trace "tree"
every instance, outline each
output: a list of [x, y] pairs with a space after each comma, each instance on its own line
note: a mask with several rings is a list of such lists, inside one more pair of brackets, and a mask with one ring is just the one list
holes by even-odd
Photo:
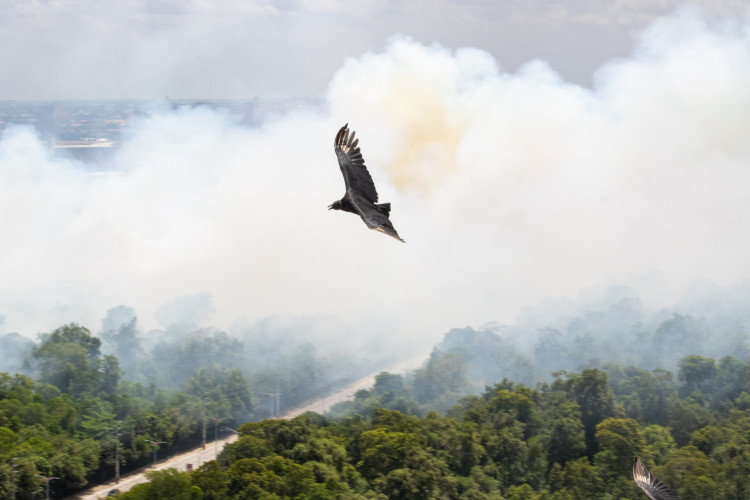
[[686, 397], [697, 391], [702, 393], [709, 392], [717, 373], [717, 370], [713, 359], [695, 355], [691, 355], [680, 359], [679, 364], [678, 378], [683, 384], [679, 392], [681, 397]]
[[668, 415], [668, 402], [670, 397], [676, 394], [672, 373], [661, 369], [649, 371], [633, 367], [629, 367], [622, 369], [617, 365], [609, 364], [606, 368], [609, 375], [609, 380], [614, 394], [623, 403], [626, 415], [637, 420], [666, 426]]
[[243, 424], [239, 429], [242, 436], [254, 436], [263, 439], [271, 448], [276, 453], [283, 453], [292, 449], [297, 443], [306, 441], [312, 437], [315, 431], [312, 420], [309, 414], [304, 414], [291, 420], [265, 420], [260, 422]]
[[126, 376], [131, 380], [145, 382], [149, 379], [143, 373], [144, 354], [142, 346], [142, 341], [137, 325], [137, 318], [132, 307], [118, 306], [107, 311], [107, 316], [102, 322], [102, 330], [99, 335], [104, 343], [102, 349], [115, 355], [121, 364]]
[[147, 472], [146, 475], [149, 479], [148, 483], [136, 485], [133, 489], [120, 495], [119, 498], [123, 500], [159, 500], [167, 498], [171, 500], [199, 500], [203, 498], [203, 493], [200, 487], [193, 485], [189, 474], [180, 472], [175, 469], [167, 469]]
[[643, 434], [639, 427], [638, 423], [632, 419], [624, 419], [608, 418], [597, 425], [596, 438], [600, 449], [610, 451], [623, 461], [623, 466], [629, 465], [631, 458], [638, 455], [643, 446]]
[[550, 409], [545, 432], [547, 443], [548, 456], [550, 463], [556, 463], [563, 465], [569, 460], [580, 457], [586, 451], [585, 435], [578, 403], [562, 401]]
[[615, 478], [622, 475], [624, 471], [629, 470], [633, 457], [639, 455], [643, 447], [643, 435], [637, 422], [632, 419], [622, 419], [608, 418], [597, 425], [596, 437], [599, 451], [596, 456], [596, 463], [608, 479]]
[[[584, 428], [587, 456], [592, 458], [597, 450], [597, 445], [595, 437], [596, 425], [606, 418], [614, 416], [614, 398], [611, 390], [608, 386], [607, 373], [597, 369], [586, 369], [579, 375], [570, 374], [562, 372], [553, 385], [553, 389], [558, 389], [566, 390], [577, 402], [581, 411], [581, 417]], [[567, 380], [560, 380], [560, 375], [567, 376]]]
[[173, 326], [161, 335], [161, 341], [154, 346], [151, 357], [159, 362], [156, 366], [162, 386], [173, 389], [178, 388], [192, 377], [197, 369], [214, 364], [224, 367], [235, 367], [244, 366], [242, 361], [243, 345], [239, 340], [231, 338], [227, 333], [212, 329], [185, 331], [181, 326]]
[[458, 498], [457, 483], [455, 478], [450, 472], [445, 462], [421, 447], [409, 455], [404, 463], [405, 467], [392, 470], [385, 475], [377, 478], [373, 483], [375, 489], [389, 498], [395, 498], [407, 500], [419, 500], [429, 498]]
[[115, 394], [121, 375], [119, 360], [113, 355], [104, 355], [101, 365], [101, 381], [99, 386], [99, 390], [102, 394], [103, 397], [111, 397]]
[[451, 394], [455, 395], [455, 401], [467, 387], [466, 370], [462, 356], [457, 353], [444, 353], [434, 352], [426, 366], [415, 371], [412, 385], [414, 397], [417, 402], [424, 403], [436, 401], [445, 396]]
[[372, 390], [377, 394], [382, 396], [390, 392], [397, 393], [401, 391], [404, 387], [403, 376], [396, 374], [391, 374], [386, 372], [382, 372], [375, 377], [375, 383]]
[[93, 395], [100, 386], [101, 381], [100, 364], [101, 366], [100, 351], [101, 340], [91, 335], [90, 331], [84, 327], [73, 323], [59, 328], [49, 334], [43, 335], [41, 345], [32, 349], [32, 355], [39, 363], [42, 374], [40, 380], [51, 384], [59, 388], [63, 392], [76, 396], [86, 394]]
[[245, 458], [261, 458], [270, 455], [272, 451], [271, 447], [266, 440], [256, 436], [250, 435], [242, 435], [238, 440], [225, 446], [219, 455], [217, 459], [222, 466], [226, 466], [239, 460]]
[[380, 476], [385, 476], [392, 470], [403, 468], [407, 457], [419, 447], [419, 440], [416, 435], [402, 432], [391, 432], [383, 428], [378, 428], [363, 433], [360, 438], [360, 446], [362, 450], [361, 459], [357, 465], [358, 469], [365, 478], [373, 480]]
[[696, 401], [693, 396], [684, 399], [680, 399], [676, 397], [671, 398], [669, 402], [668, 419], [668, 425], [671, 427], [673, 436], [678, 445], [683, 446], [689, 442], [691, 433], [706, 425], [710, 422], [710, 412], [705, 406], [702, 401]]
[[599, 476], [598, 471], [585, 457], [574, 460], [568, 461], [565, 466], [564, 473], [564, 481], [565, 489], [571, 492], [574, 499], [579, 500], [598, 498], [604, 490], [605, 486]]
[[228, 493], [236, 498], [275, 498], [271, 495], [282, 497], [294, 497], [317, 490], [313, 472], [309, 469], [290, 460], [277, 455], [270, 455], [261, 459], [242, 459], [232, 464], [227, 471], [230, 480]]
[[203, 493], [203, 500], [221, 500], [225, 498], [228, 490], [229, 476], [216, 461], [212, 460], [204, 464], [190, 476], [193, 485], [199, 487]]
[[655, 469], [654, 474], [667, 484], [682, 498], [712, 498], [717, 487], [714, 480], [716, 469], [702, 452], [693, 446], [688, 445], [674, 452], [663, 467]]
[[731, 356], [725, 356], [720, 360], [714, 384], [714, 388], [710, 396], [712, 407], [718, 409], [721, 403], [728, 400], [735, 401], [743, 391], [750, 386], [750, 364], [745, 364]]
[[491, 412], [496, 414], [501, 413], [506, 415], [510, 419], [519, 421], [525, 425], [525, 437], [529, 438], [538, 425], [536, 414], [536, 404], [534, 400], [535, 394], [529, 389], [522, 385], [514, 386], [512, 391], [503, 389], [499, 390], [489, 402], [489, 408]]
[[185, 389], [187, 393], [207, 399], [207, 412], [240, 420], [248, 420], [254, 405], [253, 397], [246, 380], [238, 369], [228, 369], [218, 364], [213, 364], [199, 368], [185, 384]]
[[330, 437], [326, 437], [320, 435], [311, 438], [304, 442], [297, 443], [289, 453], [289, 457], [301, 464], [308, 462], [317, 462], [332, 466], [338, 471], [342, 470], [347, 458], [347, 453], [344, 446]]
[[637, 454], [647, 457], [651, 461], [660, 464], [664, 463], [665, 459], [676, 447], [675, 442], [668, 428], [657, 425], [651, 425], [646, 427], [643, 431], [645, 446], [643, 450]]

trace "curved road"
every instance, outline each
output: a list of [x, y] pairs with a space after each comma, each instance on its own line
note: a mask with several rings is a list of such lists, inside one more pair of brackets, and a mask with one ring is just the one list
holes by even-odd
[[[152, 470], [162, 470], [173, 468], [183, 471], [187, 470], [187, 465], [191, 463], [195, 470], [202, 464], [215, 458], [225, 445], [236, 440], [238, 436], [233, 434], [228, 437], [207, 444], [205, 449], [199, 448], [172, 457], [157, 463], [156, 467], [144, 467], [121, 477], [120, 482], [111, 481], [107, 483], [100, 484], [69, 497], [65, 500], [100, 500], [105, 498], [109, 491], [117, 489], [121, 492], [127, 491], [136, 485], [147, 481], [145, 473]], [[302, 406], [285, 411], [280, 418], [293, 418], [309, 411], [322, 414], [329, 410], [333, 405], [339, 402], [353, 399], [356, 392], [373, 386], [379, 371], [357, 381], [345, 387], [334, 394], [309, 402]], [[397, 364], [384, 371], [393, 374], [403, 374], [418, 368], [429, 358], [429, 353], [419, 355]]]

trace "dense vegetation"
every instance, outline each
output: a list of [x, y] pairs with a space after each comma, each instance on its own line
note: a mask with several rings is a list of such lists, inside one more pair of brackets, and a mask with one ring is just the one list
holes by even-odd
[[[17, 500], [33, 499], [43, 485], [42, 476], [55, 477], [53, 498], [113, 477], [116, 443], [124, 471], [151, 462], [153, 441], [162, 441], [159, 458], [200, 443], [204, 417], [224, 418], [221, 424], [240, 429], [242, 436], [213, 461], [191, 474], [175, 471], [151, 472], [151, 482], [138, 487], [122, 498], [331, 498], [606, 499], [641, 498], [629, 475], [634, 454], [684, 498], [750, 499], [750, 352], [746, 330], [750, 317], [750, 285], [728, 290], [694, 290], [684, 298], [685, 309], [648, 311], [629, 289], [609, 289], [606, 300], [560, 301], [524, 311], [516, 324], [450, 330], [423, 367], [406, 376], [380, 373], [373, 388], [358, 392], [353, 401], [337, 404], [327, 417], [309, 414], [291, 421], [264, 420], [275, 410], [263, 393], [283, 392], [282, 409], [351, 380], [385, 359], [363, 339], [341, 350], [342, 326], [326, 319], [274, 317], [232, 329], [231, 333], [192, 326], [166, 311], [164, 330], [140, 332], [132, 309], [112, 308], [97, 335], [74, 323], [40, 336], [37, 343], [13, 333], [0, 336], [0, 362], [9, 373], [0, 373], [0, 498], [9, 497], [14, 486]], [[366, 352], [369, 363], [353, 352]]]
[[[631, 479], [632, 458], [637, 454], [684, 499], [747, 499], [750, 492], [750, 365], [726, 356], [719, 362], [694, 355], [682, 359], [676, 381], [670, 372], [608, 366], [607, 371], [589, 368], [579, 373], [557, 373], [552, 383], [530, 388], [507, 380], [486, 388], [482, 395], [465, 397], [444, 416], [431, 412], [421, 417], [379, 407], [367, 412], [369, 416], [354, 415], [333, 419], [310, 413], [289, 421], [266, 421], [241, 425], [239, 441], [225, 447], [217, 462], [209, 462], [192, 474], [171, 471], [151, 473], [151, 482], [137, 487], [119, 498], [131, 500], [157, 498], [168, 490], [171, 498], [301, 499], [362, 498], [424, 499], [636, 499], [645, 498]], [[372, 391], [365, 391], [357, 397], [359, 403], [376, 398], [385, 406], [400, 399], [407, 402], [406, 409], [420, 410], [418, 403], [409, 399], [411, 388], [404, 386], [401, 376], [382, 373]]]
[[119, 436], [121, 462], [124, 467], [142, 465], [151, 457], [152, 445], [146, 440], [166, 442], [165, 453], [197, 443], [200, 437], [202, 415], [246, 415], [252, 408], [252, 397], [247, 383], [238, 370], [212, 365], [201, 368], [185, 383], [183, 391], [167, 391], [120, 380], [121, 373], [117, 357], [100, 353], [101, 341], [80, 325], [66, 325], [43, 337], [42, 342], [32, 350], [33, 362], [40, 368], [37, 381], [23, 374], [0, 374], [0, 497], [9, 497], [14, 484], [17, 499], [32, 498], [43, 482], [40, 476], [56, 477], [55, 490], [59, 492], [74, 491], [92, 481], [112, 477], [116, 442]]
[[[132, 311], [121, 307], [111, 310], [98, 337], [82, 326], [70, 323], [40, 337], [38, 343], [12, 333], [0, 337], [0, 358], [13, 369], [13, 374], [0, 372], [0, 498], [9, 498], [14, 488], [18, 500], [30, 499], [43, 487], [43, 477], [56, 477], [52, 484], [56, 497], [76, 491], [89, 484], [111, 479], [114, 475], [115, 454], [119, 452], [122, 472], [150, 463], [154, 446], [148, 441], [163, 442], [157, 451], [160, 458], [200, 444], [204, 420], [221, 419], [221, 425], [232, 428], [244, 422], [266, 418], [276, 408], [260, 402], [254, 394], [283, 392], [282, 410], [351, 379], [369, 368], [364, 362], [358, 371], [349, 368], [353, 360], [344, 351], [337, 357], [321, 355], [309, 343], [299, 339], [299, 333], [284, 335], [290, 324], [270, 319], [247, 328], [244, 341], [220, 331], [175, 324], [163, 331], [151, 332], [157, 340], [149, 346], [140, 333]], [[210, 427], [206, 437], [210, 441], [218, 429]], [[247, 350], [253, 351], [253, 357], [245, 355]]]

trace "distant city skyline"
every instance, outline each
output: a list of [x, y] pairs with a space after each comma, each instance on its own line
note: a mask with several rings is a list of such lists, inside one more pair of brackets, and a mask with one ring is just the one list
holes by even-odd
[[191, 100], [187, 99], [150, 101], [146, 100], [110, 100], [0, 101], [0, 137], [7, 128], [20, 125], [34, 127], [41, 138], [60, 153], [64, 153], [98, 170], [113, 152], [104, 150], [118, 147], [124, 132], [132, 120], [150, 112], [157, 106], [168, 104], [171, 108], [202, 106], [229, 112], [242, 124], [250, 126], [257, 125], [270, 116], [283, 114], [300, 108], [317, 109], [323, 105], [323, 100], [319, 99], [255, 99]]

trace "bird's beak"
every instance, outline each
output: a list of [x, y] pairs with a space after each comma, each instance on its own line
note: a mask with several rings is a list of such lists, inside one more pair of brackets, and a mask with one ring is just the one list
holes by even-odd
[[329, 205], [328, 208], [328, 210], [331, 210], [333, 207], [333, 205]]

